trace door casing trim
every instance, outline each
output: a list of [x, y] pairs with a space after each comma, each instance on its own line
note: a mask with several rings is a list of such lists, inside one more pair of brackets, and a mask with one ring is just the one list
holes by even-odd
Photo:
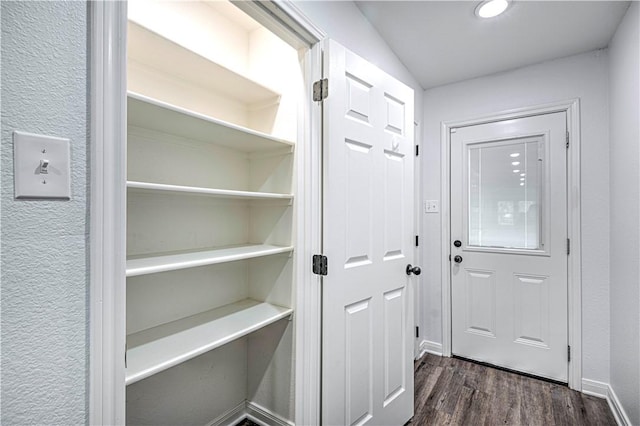
[[126, 159], [126, 53], [127, 3], [119, 1], [88, 1], [89, 9], [90, 69], [91, 83], [89, 96], [91, 116], [90, 129], [90, 214], [89, 327], [88, 423], [92, 425], [119, 425], [125, 423], [125, 310], [126, 188], [125, 183]]
[[442, 355], [448, 357], [452, 356], [451, 281], [449, 256], [450, 234], [450, 137], [452, 129], [506, 120], [560, 112], [567, 112], [567, 129], [569, 133], [569, 146], [567, 152], [567, 223], [568, 237], [571, 241], [571, 250], [568, 261], [568, 343], [571, 348], [571, 360], [568, 365], [568, 384], [571, 389], [582, 391], [582, 348], [581, 337], [582, 333], [581, 278], [581, 219], [580, 108], [580, 99], [576, 99], [503, 111], [468, 119], [441, 122], [441, 233], [442, 255], [441, 263], [442, 319]]

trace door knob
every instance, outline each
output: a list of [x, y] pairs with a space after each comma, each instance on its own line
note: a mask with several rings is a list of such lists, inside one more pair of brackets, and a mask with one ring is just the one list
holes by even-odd
[[458, 255], [457, 254], [454, 258], [454, 262], [459, 263], [461, 263], [463, 260], [462, 256]]
[[460, 240], [455, 240], [453, 244], [454, 244], [454, 246], [458, 248], [461, 247], [462, 244]]
[[420, 267], [416, 266], [412, 266], [411, 264], [408, 264], [406, 268], [406, 273], [407, 275], [411, 275], [412, 273], [415, 275], [419, 275], [421, 274], [421, 270]]

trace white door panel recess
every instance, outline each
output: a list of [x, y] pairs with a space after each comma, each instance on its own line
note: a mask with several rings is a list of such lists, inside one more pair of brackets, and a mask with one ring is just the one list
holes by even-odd
[[328, 275], [323, 278], [323, 336], [322, 419], [326, 425], [403, 424], [413, 415], [413, 309], [411, 279], [406, 272], [407, 265], [413, 262], [413, 175], [414, 161], [413, 90], [334, 42], [328, 42], [325, 51], [325, 73], [329, 82], [329, 96], [324, 101], [324, 144], [323, 247], [328, 259]]
[[555, 113], [464, 127], [453, 130], [451, 136], [451, 237], [452, 353], [457, 355], [564, 382], [568, 381], [567, 332], [567, 213], [566, 113]]

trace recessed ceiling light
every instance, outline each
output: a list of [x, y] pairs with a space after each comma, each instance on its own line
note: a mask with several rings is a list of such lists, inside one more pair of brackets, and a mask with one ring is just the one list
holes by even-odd
[[522, 177], [521, 176], [520, 181], [524, 181], [525, 179], [526, 178]]
[[523, 177], [526, 175], [525, 173], [521, 173], [520, 176]]
[[521, 171], [518, 169], [513, 170], [514, 173], [518, 173]]
[[522, 182], [521, 181], [520, 186], [524, 186], [524, 183]]
[[476, 7], [475, 11], [476, 15], [482, 18], [491, 18], [499, 15], [505, 11], [509, 5], [508, 0], [485, 0]]
[[521, 153], [512, 153], [511, 152], [510, 157], [515, 158], [521, 155], [519, 154]]
[[515, 161], [511, 163], [513, 166], [516, 166], [520, 164], [520, 163], [519, 161]]

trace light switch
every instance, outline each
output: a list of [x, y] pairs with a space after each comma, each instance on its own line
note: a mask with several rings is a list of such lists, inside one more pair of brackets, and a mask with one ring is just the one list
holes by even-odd
[[69, 139], [33, 134], [14, 130], [13, 134], [14, 152], [14, 182], [16, 199], [57, 199], [70, 200], [70, 152]]
[[424, 202], [424, 212], [427, 213], [438, 213], [439, 211], [439, 201], [437, 200], [428, 200]]

